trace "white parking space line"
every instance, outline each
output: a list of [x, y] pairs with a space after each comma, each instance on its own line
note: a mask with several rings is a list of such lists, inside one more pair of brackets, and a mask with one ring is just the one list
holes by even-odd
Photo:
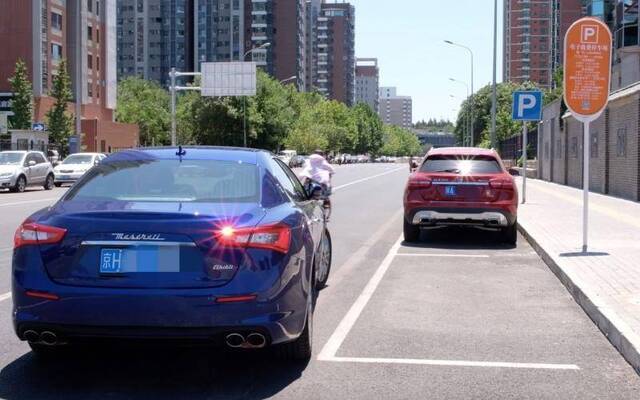
[[365, 178], [361, 179], [345, 184], [333, 188], [334, 192], [345, 188], [350, 186], [370, 180], [383, 176], [399, 171], [405, 169], [405, 167], [400, 167], [395, 169], [378, 174]]
[[6, 292], [8, 293], [0, 294], [0, 302], [11, 298], [11, 292]]
[[337, 362], [354, 363], [385, 364], [429, 365], [434, 366], [469, 367], [502, 368], [527, 369], [575, 370], [580, 370], [580, 367], [574, 364], [556, 364], [534, 363], [491, 362], [454, 360], [439, 360], [417, 359], [371, 358], [347, 357], [335, 357], [329, 361]]
[[391, 248], [363, 290], [337, 327], [316, 358], [320, 361], [350, 363], [385, 364], [424, 365], [441, 366], [464, 367], [507, 368], [561, 370], [580, 370], [579, 366], [572, 364], [533, 363], [495, 362], [485, 361], [443, 360], [421, 359], [386, 358], [350, 357], [337, 357], [336, 355], [342, 344], [364, 310], [395, 258], [403, 254], [399, 252], [404, 236], [400, 237]]
[[35, 203], [52, 202], [56, 201], [60, 198], [58, 197], [54, 198], [50, 198], [34, 200], [29, 200], [25, 201], [15, 202], [0, 204], [0, 207], [4, 207], [21, 205]]
[[440, 257], [445, 258], [449, 257], [452, 258], [489, 258], [489, 255], [469, 254], [451, 254], [429, 253], [398, 253], [397, 256], [412, 257]]

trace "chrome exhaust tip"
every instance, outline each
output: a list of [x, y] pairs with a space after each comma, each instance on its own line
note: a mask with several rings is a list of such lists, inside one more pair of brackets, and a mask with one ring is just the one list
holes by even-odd
[[266, 343], [266, 339], [265, 336], [260, 333], [252, 333], [248, 335], [246, 340], [249, 346], [253, 348], [261, 348], [265, 347]]
[[48, 345], [54, 345], [58, 343], [57, 337], [55, 333], [48, 331], [46, 331], [41, 333], [40, 337], [40, 341], [45, 344]]
[[239, 348], [243, 346], [245, 342], [245, 337], [238, 333], [230, 333], [232, 334], [228, 334], [225, 338], [225, 341], [226, 345], [232, 348]]
[[40, 341], [40, 334], [33, 330], [28, 330], [23, 333], [24, 340], [25, 339], [30, 342], [36, 342]]

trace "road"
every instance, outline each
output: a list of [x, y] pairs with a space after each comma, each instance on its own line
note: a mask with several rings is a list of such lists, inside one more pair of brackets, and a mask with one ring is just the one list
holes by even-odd
[[[401, 196], [408, 169], [394, 165], [361, 165], [338, 167], [331, 228], [334, 244], [334, 264], [328, 287], [319, 296], [315, 312], [313, 360], [307, 365], [293, 365], [276, 362], [265, 354], [242, 354], [200, 349], [150, 348], [141, 349], [113, 348], [75, 356], [52, 364], [36, 362], [26, 345], [16, 339], [10, 326], [11, 298], [0, 299], [0, 399], [127, 399], [131, 398], [246, 399], [269, 398], [296, 399], [640, 399], [640, 378], [600, 333], [534, 251], [521, 237], [516, 248], [499, 245], [492, 233], [449, 230], [426, 233], [420, 246], [401, 243]], [[14, 228], [32, 212], [52, 202], [64, 189], [41, 191], [19, 194], [0, 193], [0, 295], [9, 291], [11, 244]]]

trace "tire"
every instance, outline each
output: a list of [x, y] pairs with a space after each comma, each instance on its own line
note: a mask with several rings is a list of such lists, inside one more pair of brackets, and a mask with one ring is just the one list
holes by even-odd
[[516, 245], [517, 243], [518, 234], [517, 227], [517, 221], [514, 221], [514, 223], [506, 228], [503, 229], [501, 233], [502, 239], [503, 242], [512, 245]]
[[312, 356], [313, 310], [312, 312], [313, 306], [311, 306], [308, 312], [305, 326], [300, 336], [294, 341], [278, 345], [276, 348], [278, 357], [283, 360], [295, 362], [308, 362]]
[[21, 193], [25, 191], [27, 183], [24, 175], [20, 175], [22, 176], [19, 176], [14, 187], [10, 189], [12, 190], [11, 191], [19, 193]]
[[326, 287], [326, 284], [329, 278], [332, 261], [332, 243], [329, 231], [326, 228], [315, 260], [317, 260], [314, 266], [316, 271], [315, 276], [315, 289], [320, 290]]
[[61, 187], [62, 185], [62, 183], [54, 183], [55, 187]]
[[418, 242], [420, 238], [420, 229], [419, 227], [408, 222], [405, 217], [404, 222], [403, 230], [404, 232], [404, 241], [410, 243], [414, 242]]
[[54, 176], [51, 174], [49, 174], [46, 178], [44, 186], [43, 186], [45, 190], [52, 190], [54, 186]]

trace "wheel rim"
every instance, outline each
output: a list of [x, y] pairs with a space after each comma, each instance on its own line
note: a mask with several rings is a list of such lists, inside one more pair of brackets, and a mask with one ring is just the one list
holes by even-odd
[[327, 235], [325, 234], [322, 239], [320, 253], [320, 260], [318, 274], [318, 281], [323, 282], [326, 278], [328, 271], [331, 255], [331, 251], [329, 241]]
[[47, 182], [47, 188], [51, 188], [52, 187], [54, 183], [53, 181], [53, 177], [49, 176], [48, 175]]
[[25, 182], [24, 178], [20, 178], [18, 181], [18, 190], [21, 192], [25, 190], [26, 183]]

